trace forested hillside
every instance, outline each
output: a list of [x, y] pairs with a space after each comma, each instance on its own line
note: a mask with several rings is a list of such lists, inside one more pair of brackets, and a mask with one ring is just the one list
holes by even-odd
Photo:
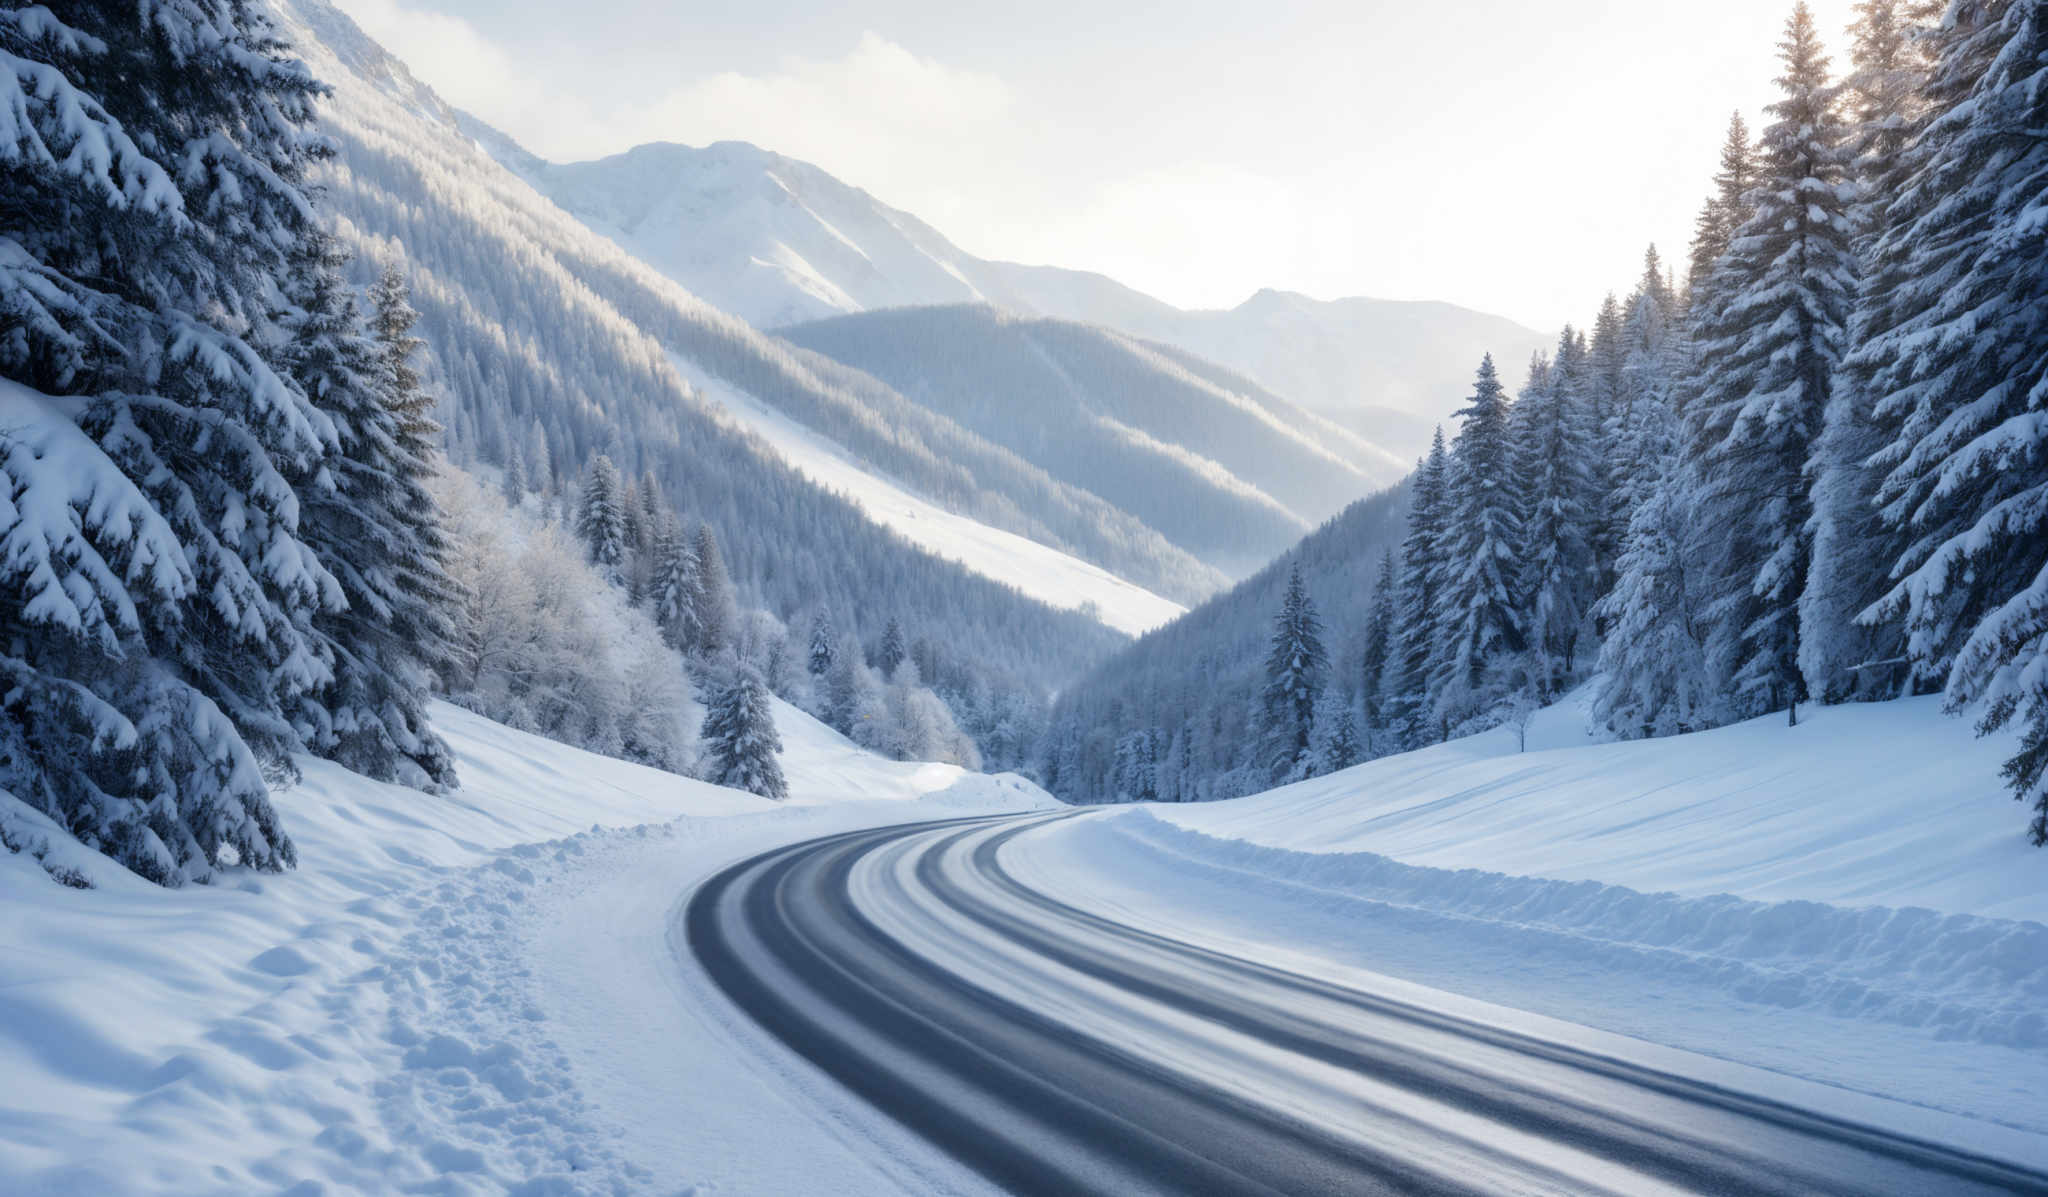
[[1237, 574], [1266, 559], [1343, 505], [1400, 475], [1400, 465], [1383, 452], [1242, 378], [1179, 351], [1132, 340], [1107, 330], [1063, 321], [1019, 317], [985, 305], [874, 311], [783, 329], [781, 337], [878, 377], [908, 397], [1129, 512], [1211, 564]]
[[[1568, 689], [1588, 682], [1592, 717], [1617, 738], [1665, 736], [1780, 712], [1795, 726], [1807, 704], [1868, 701], [1935, 692], [1983, 730], [2022, 729], [2004, 778], [2031, 810], [2034, 841], [2048, 838], [2048, 437], [2041, 420], [2048, 257], [2040, 231], [2048, 182], [2048, 13], [2041, 4], [1966, 0], [1948, 7], [1875, 0], [1860, 6], [1847, 72], [1836, 77], [1809, 11], [1798, 6], [1781, 39], [1780, 96], [1759, 139], [1736, 117], [1691, 246], [1685, 286], [1652, 248], [1632, 293], [1605, 301], [1588, 333], [1567, 327], [1512, 400], [1492, 358], [1482, 361], [1451, 441], [1437, 443], [1416, 479], [1400, 556], [1371, 596], [1306, 584], [1232, 632], [1242, 657], [1247, 626], [1271, 637], [1263, 691], [1241, 693], [1240, 716], [1266, 746], [1267, 782], [1298, 780], [1342, 763], [1311, 747], [1353, 724], [1366, 753], [1414, 748], [1501, 723], [1519, 724]], [[1057, 720], [1046, 767], [1072, 795], [1093, 798], [1162, 793], [1161, 766], [1124, 766], [1105, 784], [1102, 744], [1146, 745], [1176, 732], [1142, 705], [1099, 704]], [[1370, 635], [1354, 649], [1319, 627], [1316, 611], [1369, 614]], [[1095, 747], [1075, 782], [1066, 764], [1078, 728]]]
[[[1404, 531], [1410, 488], [1405, 482], [1352, 505], [1264, 569], [1176, 621], [1137, 640], [1060, 694], [1038, 764], [1047, 786], [1070, 801], [1194, 801], [1236, 797], [1271, 785], [1264, 730], [1256, 716], [1266, 682], [1271, 615], [1282, 608], [1291, 579], [1298, 576], [1310, 592], [1323, 598], [1331, 620], [1322, 633], [1331, 648], [1320, 680], [1335, 694], [1355, 695], [1359, 679], [1337, 674], [1362, 662], [1373, 610], [1366, 602]], [[1323, 727], [1327, 734], [1338, 730], [1334, 715]]]
[[508, 465], [516, 455], [527, 487], [563, 505], [601, 451], [632, 479], [651, 475], [669, 505], [715, 528], [741, 601], [801, 623], [813, 608], [828, 608], [847, 635], [874, 644], [892, 617], [984, 664], [998, 685], [1052, 686], [1093, 661], [1118, 638], [1080, 615], [1056, 611], [912, 547], [782, 465], [770, 452], [721, 421], [684, 385], [665, 357], [673, 350], [746, 387], [798, 389], [815, 385], [790, 356], [741, 322], [711, 310], [564, 214], [475, 147], [446, 106], [337, 11], [318, 0], [292, 0], [284, 29], [334, 93], [323, 107], [323, 128], [336, 139], [335, 168], [321, 177], [344, 238], [366, 260], [404, 260], [428, 345], [428, 374], [443, 393], [450, 455], [457, 461]]

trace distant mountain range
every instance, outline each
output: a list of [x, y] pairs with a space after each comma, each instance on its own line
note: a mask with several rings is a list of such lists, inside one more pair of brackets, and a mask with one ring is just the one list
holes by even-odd
[[547, 163], [480, 121], [464, 116], [463, 126], [489, 152], [566, 210], [709, 303], [766, 329], [877, 309], [984, 302], [1013, 312], [1091, 324], [1177, 347], [1233, 369], [1294, 403], [1327, 415], [1406, 462], [1420, 455], [1432, 427], [1462, 403], [1480, 356], [1490, 351], [1509, 373], [1553, 339], [1504, 319], [1448, 304], [1359, 298], [1325, 301], [1269, 289], [1228, 310], [1182, 310], [1096, 273], [981, 259], [960, 249], [929, 225], [812, 165], [743, 143], [722, 142], [703, 148], [658, 142], [593, 162]]

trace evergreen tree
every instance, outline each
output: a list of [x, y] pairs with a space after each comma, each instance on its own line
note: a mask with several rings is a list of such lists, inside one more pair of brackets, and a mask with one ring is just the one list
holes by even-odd
[[335, 425], [280, 368], [275, 296], [314, 227], [302, 178], [326, 145], [310, 129], [319, 86], [280, 41], [258, 5], [224, 0], [209, 4], [70, 5], [0, 9], [0, 209], [0, 378], [0, 470], [0, 784], [93, 846], [158, 884], [206, 879], [227, 863], [274, 871], [295, 855], [271, 805], [263, 771], [288, 772], [298, 737], [283, 705], [330, 680], [327, 653], [310, 620], [342, 602], [339, 586], [301, 536], [299, 500], [290, 482], [339, 446]]
[[1442, 552], [1448, 518], [1449, 457], [1440, 428], [1434, 436], [1431, 452], [1416, 472], [1407, 535], [1403, 542], [1396, 659], [1390, 668], [1394, 680], [1387, 685], [1388, 723], [1406, 748], [1416, 748], [1440, 739], [1430, 702], [1431, 678], [1439, 653], [1438, 614], [1446, 567]]
[[814, 617], [811, 628], [807, 659], [807, 670], [813, 677], [823, 678], [830, 673], [838, 655], [837, 635], [828, 610], [820, 608]]
[[428, 482], [434, 473], [432, 403], [411, 363], [419, 343], [403, 277], [387, 268], [372, 292], [371, 338], [340, 273], [345, 260], [321, 237], [314, 237], [288, 288], [299, 302], [288, 320], [290, 371], [339, 430], [339, 446], [321, 465], [321, 480], [301, 487], [304, 536], [338, 581], [346, 606], [316, 614], [313, 622], [331, 647], [332, 680], [304, 696], [296, 711], [308, 748], [359, 773], [437, 790], [455, 785], [452, 751], [429, 727], [425, 707], [433, 675], [450, 663], [455, 587], [446, 574], [447, 540]]
[[1367, 728], [1386, 727], [1390, 670], [1393, 663], [1398, 617], [1397, 601], [1400, 585], [1399, 565], [1390, 546], [1383, 555], [1371, 595], [1361, 657], [1360, 698]]
[[700, 523], [695, 534], [694, 551], [697, 563], [697, 584], [693, 594], [696, 607], [697, 640], [696, 651], [702, 657], [716, 657], [732, 648], [737, 617], [737, 604], [716, 536], [709, 525]]
[[824, 721], [840, 734], [851, 736], [862, 705], [862, 695], [873, 687], [857, 652], [841, 652], [828, 673], [824, 705]]
[[1850, 370], [1869, 387], [1884, 448], [1876, 459], [1882, 519], [1905, 546], [1893, 568], [1894, 584], [1869, 615], [1902, 625], [1918, 677], [1942, 685], [1951, 710], [1977, 707], [1986, 733], [2020, 721], [2022, 746], [2004, 770], [2015, 794], [2033, 809], [2033, 842], [2048, 838], [2048, 524], [2048, 431], [2039, 415], [2048, 386], [2048, 242], [2040, 236], [2043, 197], [2048, 191], [2048, 79], [2048, 12], [2041, 3], [1962, 0], [1951, 8], [1938, 40], [1938, 64], [1925, 91], [1932, 110], [1911, 156], [1907, 183], [1872, 254], [1877, 265]]
[[1623, 343], [1623, 310], [1617, 298], [1609, 292], [1597, 314], [1586, 355], [1586, 384], [1588, 411], [1596, 444], [1591, 476], [1598, 503], [1590, 538], [1597, 571], [1596, 593], [1605, 593], [1610, 587], [1627, 520], [1614, 518], [1617, 446], [1610, 435], [1621, 400], [1626, 354]]
[[892, 679], [908, 654], [903, 630], [899, 620], [893, 617], [888, 622], [877, 655], [876, 666], [884, 678]]
[[1614, 588], [1598, 602], [1598, 614], [1608, 630], [1601, 650], [1592, 716], [1618, 735], [1629, 738], [1675, 734], [1711, 725], [1719, 714], [1704, 648], [1703, 588], [1696, 564], [1699, 539], [1688, 495], [1688, 477], [1679, 457], [1677, 426], [1668, 408], [1648, 408], [1640, 440], [1655, 468], [1654, 480], [1632, 516]]
[[1332, 687], [1323, 697], [1314, 720], [1313, 775], [1323, 776], [1352, 767], [1365, 758], [1365, 748], [1360, 732], [1355, 705]]
[[1526, 629], [1518, 586], [1523, 570], [1515, 453], [1509, 434], [1509, 405], [1490, 355], [1479, 366], [1474, 393], [1458, 414], [1464, 423], [1454, 445], [1442, 553], [1443, 571], [1438, 622], [1444, 650], [1431, 682], [1439, 720], [1451, 726], [1482, 712], [1496, 695], [1492, 672], [1526, 647]]
[[1514, 427], [1521, 489], [1525, 572], [1519, 589], [1528, 614], [1528, 645], [1540, 654], [1541, 664], [1536, 681], [1539, 699], [1546, 701], [1567, 684], [1576, 672], [1576, 655], [1596, 581], [1590, 530], [1597, 497], [1592, 467], [1595, 445], [1585, 395], [1584, 349], [1569, 326], [1562, 333], [1555, 359], [1536, 377], [1514, 408]]
[[1655, 246], [1646, 250], [1644, 272], [1628, 304], [1621, 329], [1621, 380], [1603, 439], [1609, 464], [1601, 516], [1606, 526], [1605, 539], [1618, 546], [1623, 540], [1634, 508], [1642, 502], [1654, 473], [1654, 457], [1643, 445], [1645, 421], [1657, 418], [1646, 410], [1652, 406], [1670, 404], [1673, 346], [1677, 323], [1676, 301]]
[[[1905, 548], [1900, 537], [1885, 527], [1877, 509], [1878, 472], [1868, 464], [1885, 446], [1867, 371], [1853, 360], [1837, 373], [1810, 464], [1812, 563], [1800, 601], [1799, 664], [1809, 693], [1825, 702], [1894, 697], [1908, 686], [1909, 669], [1903, 630], [1893, 621], [1858, 622], [1857, 615], [1891, 586], [1889, 570]], [[1895, 0], [1863, 0], [1854, 28], [1854, 69], [1844, 84], [1849, 106], [1848, 150], [1858, 187], [1853, 223], [1864, 259], [1872, 259], [1888, 211], [1904, 183], [1912, 128], [1921, 117], [1928, 64], [1925, 48], [1935, 40], [1914, 23], [1930, 20], [1926, 5], [1904, 5]], [[1868, 290], [1851, 319], [1850, 344], [1867, 339], [1859, 327], [1871, 307]], [[1885, 286], [1871, 270], [1866, 287]]]
[[619, 473], [610, 457], [600, 453], [593, 461], [585, 481], [576, 521], [576, 534], [583, 544], [590, 560], [615, 581], [619, 578], [626, 561], [628, 546], [626, 515], [628, 504]]
[[774, 722], [770, 692], [760, 676], [751, 666], [741, 664], [709, 703], [701, 735], [707, 758], [707, 781], [742, 790], [779, 801], [788, 796], [788, 787], [777, 758], [784, 748]]
[[502, 493], [507, 505], [515, 508], [524, 500], [527, 490], [524, 455], [519, 443], [515, 440], [509, 447], [503, 470]]
[[1739, 111], [1732, 115], [1714, 182], [1716, 191], [1706, 200], [1696, 223], [1689, 261], [1688, 285], [1689, 299], [1711, 274], [1714, 266], [1726, 252], [1736, 233], [1746, 224], [1751, 213], [1748, 194], [1756, 182], [1756, 157], [1746, 122]]
[[1277, 783], [1299, 778], [1313, 763], [1310, 751], [1316, 706], [1322, 692], [1327, 666], [1321, 622], [1297, 564], [1292, 570], [1281, 610], [1275, 619], [1266, 667], [1266, 679], [1261, 710], [1269, 775]]
[[687, 654], [694, 651], [700, 638], [698, 616], [699, 563], [691, 541], [674, 515], [666, 515], [653, 548], [654, 564], [648, 588], [650, 610], [665, 643], [671, 648]]
[[1707, 367], [1698, 395], [1688, 400], [1689, 434], [1699, 485], [1693, 499], [1717, 543], [1709, 549], [1709, 663], [1734, 697], [1737, 716], [1784, 708], [1793, 721], [1806, 690], [1799, 666], [1799, 605], [1813, 555], [1808, 471], [1840, 358], [1857, 275], [1849, 210], [1850, 184], [1843, 132], [1812, 17], [1803, 4], [1795, 8], [1780, 46], [1785, 66], [1772, 125], [1764, 132], [1755, 212], [1718, 265], [1697, 328], [1700, 357]]

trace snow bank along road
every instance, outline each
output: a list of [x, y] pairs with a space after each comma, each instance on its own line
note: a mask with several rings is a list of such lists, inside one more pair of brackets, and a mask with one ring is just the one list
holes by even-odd
[[950, 821], [857, 831], [780, 848], [733, 865], [704, 884], [678, 916], [671, 943], [694, 954], [720, 988], [773, 1034], [844, 1085], [1006, 1189], [1025, 1192], [1670, 1193], [1926, 1194], [2048, 1191], [2048, 1172], [1866, 1122], [1441, 1010], [1387, 993], [1345, 986], [1105, 919], [1024, 884], [1004, 868], [1003, 846], [1067, 814]]

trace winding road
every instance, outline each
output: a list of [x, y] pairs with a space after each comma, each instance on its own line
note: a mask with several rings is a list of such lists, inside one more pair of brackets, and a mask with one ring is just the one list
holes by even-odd
[[1003, 845], [1060, 815], [950, 821], [854, 832], [781, 848], [731, 866], [699, 888], [682, 915], [687, 943], [719, 988], [774, 1036], [863, 1098], [1003, 1188], [1023, 1193], [1264, 1193], [1851, 1194], [2048, 1193], [2048, 1175], [1907, 1138], [1164, 937], [1086, 912], [1020, 883], [1003, 869]]

